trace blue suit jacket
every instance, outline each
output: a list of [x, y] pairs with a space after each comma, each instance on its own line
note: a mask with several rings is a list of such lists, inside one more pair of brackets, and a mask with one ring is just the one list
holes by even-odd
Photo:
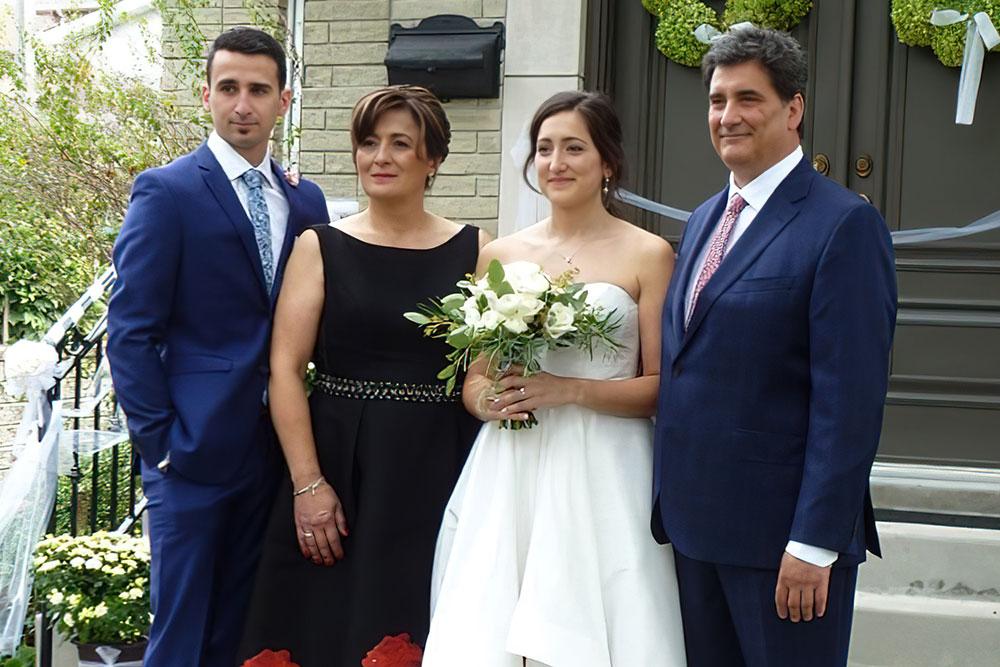
[[324, 197], [317, 185], [303, 180], [296, 188], [288, 185], [278, 164], [272, 164], [289, 203], [288, 225], [282, 249], [275, 249], [278, 267], [272, 293], [268, 295], [252, 226], [225, 174], [206, 144], [165, 166], [148, 170], [136, 177], [124, 225], [114, 247], [114, 262], [118, 275], [109, 305], [108, 350], [117, 397], [127, 416], [132, 442], [147, 465], [154, 466], [169, 453], [171, 467], [192, 480], [219, 484], [232, 478], [259, 444], [260, 412], [268, 375], [268, 351], [274, 302], [294, 238], [306, 227], [329, 222]]
[[840, 552], [839, 565], [863, 562], [866, 549], [879, 554], [868, 483], [880, 433], [896, 307], [894, 260], [889, 233], [878, 211], [853, 193], [817, 173], [803, 159], [776, 190], [701, 293], [688, 328], [684, 328], [684, 300], [698, 252], [707, 242], [725, 207], [728, 187], [693, 212], [679, 247], [678, 260], [664, 309], [661, 381], [655, 440], [653, 533], [660, 542], [670, 540], [681, 553], [698, 560], [749, 567], [777, 569], [789, 539]]

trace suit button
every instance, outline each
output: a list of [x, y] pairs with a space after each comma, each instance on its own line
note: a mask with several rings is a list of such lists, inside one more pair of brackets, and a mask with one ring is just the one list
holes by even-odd
[[682, 371], [682, 366], [678, 363], [674, 365], [674, 366], [672, 374], [674, 378], [675, 378], [679, 377]]

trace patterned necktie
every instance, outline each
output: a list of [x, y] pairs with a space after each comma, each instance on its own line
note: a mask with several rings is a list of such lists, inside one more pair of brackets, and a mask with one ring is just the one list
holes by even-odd
[[248, 206], [260, 257], [268, 293], [271, 291], [273, 280], [273, 256], [269, 213], [263, 193], [263, 178], [260, 172], [255, 169], [251, 169], [242, 174], [241, 179], [248, 189]]
[[693, 315], [700, 294], [710, 279], [719, 267], [725, 255], [727, 245], [740, 213], [746, 205], [746, 201], [738, 193], [733, 195], [728, 204], [719, 227], [712, 239], [706, 255], [704, 264], [698, 276], [691, 299], [691, 303], [685, 323], [685, 330]]

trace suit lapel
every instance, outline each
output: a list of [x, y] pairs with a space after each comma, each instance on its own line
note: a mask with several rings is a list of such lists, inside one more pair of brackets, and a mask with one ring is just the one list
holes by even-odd
[[675, 339], [675, 350], [679, 347], [684, 337], [684, 319], [686, 297], [692, 276], [693, 269], [700, 251], [708, 241], [710, 235], [723, 212], [728, 191], [728, 186], [710, 201], [705, 213], [698, 220], [690, 219], [688, 223], [690, 226], [686, 233], [691, 235], [691, 240], [686, 246], [682, 246], [678, 264], [674, 271], [677, 277], [674, 296], [671, 303], [673, 332]]
[[735, 244], [701, 293], [690, 323], [682, 338], [681, 349], [685, 346], [696, 332], [714, 303], [755, 261], [763, 251], [799, 212], [801, 208], [801, 201], [808, 193], [815, 174], [808, 162], [803, 159], [778, 187], [744, 233]]
[[262, 291], [266, 290], [260, 256], [252, 226], [228, 178], [205, 142], [196, 151], [196, 159], [199, 165], [203, 179], [232, 224], [243, 245], [257, 278]]

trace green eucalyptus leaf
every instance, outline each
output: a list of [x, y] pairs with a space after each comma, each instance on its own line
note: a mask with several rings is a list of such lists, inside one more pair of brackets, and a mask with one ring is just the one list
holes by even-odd
[[421, 326], [426, 325], [430, 323], [430, 319], [426, 316], [420, 313], [414, 312], [407, 312], [403, 314], [404, 318]]
[[467, 327], [461, 327], [447, 336], [446, 341], [447, 344], [456, 349], [462, 349], [468, 347], [473, 339], [470, 337]]

